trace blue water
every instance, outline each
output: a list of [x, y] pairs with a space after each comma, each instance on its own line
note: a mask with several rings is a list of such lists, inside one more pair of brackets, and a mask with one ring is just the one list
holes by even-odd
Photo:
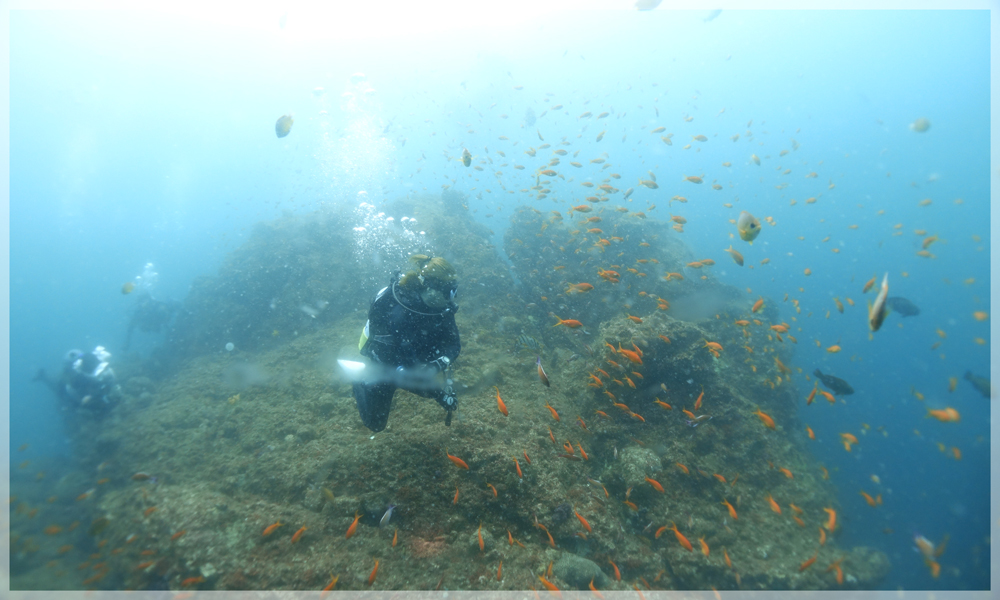
[[[487, 21], [449, 14], [414, 25], [419, 13], [318, 15], [265, 13], [239, 17], [102, 12], [12, 12], [10, 45], [11, 293], [11, 461], [70, 455], [53, 397], [29, 380], [41, 365], [55, 372], [66, 349], [103, 344], [118, 354], [134, 299], [119, 290], [151, 261], [160, 274], [156, 297], [183, 300], [194, 278], [212, 274], [255, 224], [289, 212], [342, 211], [349, 220], [361, 189], [376, 199], [441, 191], [443, 183], [469, 194], [473, 215], [494, 230], [498, 247], [510, 213], [521, 204], [564, 212], [584, 196], [577, 182], [619, 172], [618, 188], [636, 187], [631, 202], [612, 201], [663, 219], [678, 213], [689, 221], [681, 238], [699, 255], [716, 259], [715, 274], [725, 282], [773, 300], [798, 341], [792, 367], [828, 372], [848, 380], [857, 392], [834, 407], [821, 400], [798, 414], [817, 434], [812, 449], [839, 489], [842, 546], [867, 545], [888, 553], [893, 566], [883, 588], [982, 589], [989, 586], [989, 404], [961, 377], [966, 370], [989, 376], [989, 323], [974, 320], [973, 311], [990, 311], [989, 150], [989, 17], [987, 12], [724, 12], [706, 23], [707, 11], [505, 13], [500, 9]], [[555, 167], [574, 183], [557, 182], [544, 201], [519, 191], [534, 185], [532, 171], [548, 159], [522, 154], [541, 135], [553, 145], [565, 137], [584, 168]], [[916, 318], [894, 316], [869, 340], [862, 284], [888, 271], [891, 295], [905, 296], [921, 308]], [[950, 535], [939, 580], [931, 578], [911, 542], [916, 530], [936, 542]], [[752, 247], [731, 236], [739, 209], [774, 218]], [[927, 407], [960, 410], [960, 424], [925, 419]], [[273, 122], [288, 111], [296, 116], [290, 136], [277, 140]], [[464, 146], [487, 165], [475, 172], [457, 160]], [[747, 267], [738, 268], [723, 251], [731, 243], [745, 255]], [[853, 432], [861, 441], [849, 454], [839, 443], [840, 432]], [[934, 234], [933, 259], [915, 255], [924, 237]], [[884, 505], [871, 509], [858, 491], [883, 494]], [[634, 182], [656, 172], [660, 189], [650, 191]], [[675, 135], [670, 147], [649, 131], [659, 125]], [[926, 133], [912, 132], [908, 125], [921, 116], [932, 122]], [[136, 348], [146, 353], [160, 340], [140, 335]], [[588, 161], [604, 153], [613, 166], [604, 172]], [[854, 299], [841, 316], [831, 298]], [[682, 181], [682, 176], [705, 174], [702, 186]], [[795, 374], [803, 398], [813, 384]], [[361, 86], [348, 80], [357, 71], [367, 75]], [[691, 201], [667, 207], [675, 193]], [[957, 390], [948, 393], [948, 377], [959, 377]], [[835, 355], [823, 350], [836, 342], [844, 348]], [[523, 124], [530, 107], [538, 122]]]

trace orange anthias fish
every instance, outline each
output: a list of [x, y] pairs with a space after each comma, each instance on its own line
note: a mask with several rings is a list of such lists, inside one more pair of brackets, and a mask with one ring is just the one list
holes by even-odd
[[774, 358], [774, 363], [778, 368], [778, 372], [787, 375], [792, 375], [792, 370], [776, 356]]
[[452, 455], [446, 450], [446, 454], [449, 459], [457, 466], [464, 469], [469, 470], [469, 467], [465, 461], [461, 459], [456, 456]]
[[375, 558], [375, 564], [373, 569], [371, 572], [367, 582], [369, 586], [373, 584], [375, 580], [379, 566], [379, 560]]
[[540, 361], [540, 356], [536, 358], [536, 363], [538, 374], [540, 380], [546, 387], [550, 387], [550, 382], [544, 370]]
[[724, 504], [727, 508], [731, 517], [735, 520], [738, 520], [738, 516], [736, 511], [734, 507], [725, 498], [721, 504]]
[[960, 422], [960, 415], [958, 411], [948, 406], [947, 408], [939, 410], [928, 410], [927, 417], [933, 417], [942, 422]]
[[564, 325], [570, 328], [577, 328], [582, 326], [582, 323], [580, 321], [571, 319], [565, 320], [562, 319], [557, 316], [554, 317], [559, 321], [552, 327], [556, 327], [560, 325]]
[[775, 429], [775, 425], [774, 421], [770, 416], [763, 412], [758, 409], [754, 414], [758, 416], [765, 426], [773, 430]]
[[693, 547], [686, 537], [680, 533], [674, 522], [672, 522], [671, 528], [672, 528], [679, 543], [689, 552], [693, 552]]
[[360, 518], [360, 514], [356, 512], [354, 520], [347, 530], [345, 536], [346, 539], [348, 539], [354, 535], [356, 531], [357, 525]]
[[496, 398], [499, 410], [504, 416], [508, 416], [508, 412], [507, 408], [501, 398], [499, 392], [498, 387], [494, 385], [496, 392]]
[[772, 511], [780, 515], [782, 512], [780, 507], [770, 494], [767, 495], [767, 500]]
[[592, 528], [585, 518], [578, 513], [575, 509], [573, 509], [576, 516], [581, 523], [588, 532], [592, 532]]
[[275, 530], [277, 528], [284, 525], [279, 521], [272, 524], [265, 528], [263, 532], [263, 536], [268, 536], [272, 534]]
[[835, 575], [838, 585], [843, 585], [843, 573], [842, 568], [839, 566], [843, 559], [843, 558], [838, 559], [832, 563], [827, 567], [826, 572], [833, 570], [837, 573]]
[[634, 363], [639, 364], [643, 364], [640, 355], [636, 352], [630, 350], [622, 349], [619, 342], [618, 352], [624, 356], [629, 360]]
[[699, 538], [699, 540], [702, 552], [704, 556], [708, 557], [710, 554], [710, 550], [708, 545], [705, 541], [703, 536], [702, 538]]
[[799, 567], [799, 571], [801, 572], [805, 570], [815, 563], [818, 555], [818, 550], [811, 558], [803, 562]]
[[545, 588], [555, 595], [559, 595], [561, 596], [559, 588], [554, 584], [549, 581], [543, 576], [539, 575], [538, 577], [541, 582]]
[[657, 481], [648, 477], [645, 477], [645, 481], [655, 488], [659, 493], [665, 493], [663, 486]]
[[751, 310], [754, 313], [758, 312], [763, 306], [765, 304], [761, 296], [754, 304]]
[[554, 408], [546, 401], [545, 407], [546, 406], [549, 410], [552, 416], [556, 421], [560, 421], [560, 418], [558, 414]]
[[520, 468], [518, 459], [515, 456], [513, 459], [515, 463], [516, 471], [519, 478], [519, 479], [523, 479], [523, 477], [522, 472]]
[[868, 505], [872, 507], [876, 507], [877, 505], [875, 499], [867, 493], [863, 491], [859, 491], [859, 494], [863, 496]]
[[837, 515], [836, 511], [832, 508], [823, 508], [824, 511], [828, 513], [829, 517], [827, 522], [824, 527], [829, 531], [834, 531], [836, 524], [836, 519]]
[[[333, 590], [336, 584], [339, 579], [339, 575], [335, 576], [334, 577], [331, 572], [331, 580], [323, 590], [324, 592]], [[322, 593], [320, 597], [323, 597]]]
[[704, 346], [702, 347], [706, 347], [717, 351], [721, 351], [724, 349], [723, 348], [719, 343], [715, 342], [706, 341]]
[[291, 543], [297, 543], [301, 537], [308, 528], [304, 526], [298, 530], [294, 533], [291, 539]]

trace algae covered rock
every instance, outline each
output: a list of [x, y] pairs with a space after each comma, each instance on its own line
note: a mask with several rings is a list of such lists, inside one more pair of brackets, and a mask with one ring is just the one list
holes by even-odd
[[588, 589], [589, 584], [592, 580], [597, 588], [606, 588], [610, 580], [595, 562], [572, 553], [564, 552], [559, 559], [553, 563], [553, 575], [577, 589]]
[[844, 561], [847, 565], [845, 569], [845, 586], [854, 589], [871, 589], [876, 588], [889, 572], [891, 564], [886, 554], [878, 550], [864, 546], [853, 547], [848, 557]]
[[[510, 268], [490, 244], [491, 232], [472, 222], [460, 194], [385, 202], [378, 209], [385, 234], [406, 215], [427, 232], [425, 246], [454, 264], [461, 280], [456, 317], [463, 349], [453, 367], [461, 409], [449, 426], [435, 401], [397, 390], [388, 427], [377, 434], [365, 429], [358, 416], [350, 381], [336, 377], [336, 358], [355, 356], [369, 301], [392, 269], [406, 267], [403, 237], [380, 249], [377, 264], [357, 260], [350, 219], [287, 217], [260, 227], [218, 272], [194, 285], [184, 314], [163, 353], [185, 358], [168, 368], [134, 366], [125, 400], [100, 427], [82, 424], [77, 431], [81, 461], [108, 478], [92, 500], [97, 510], [116, 515], [102, 536], [118, 547], [134, 532], [141, 541], [115, 564], [120, 586], [181, 588], [186, 576], [214, 569], [199, 589], [320, 589], [339, 573], [338, 589], [525, 590], [554, 559], [552, 581], [562, 587], [628, 589], [641, 578], [657, 589], [837, 589], [829, 564], [843, 557], [844, 588], [873, 588], [888, 568], [885, 555], [861, 548], [846, 552], [831, 535], [813, 568], [800, 572], [799, 565], [816, 551], [816, 525], [837, 499], [804, 442], [796, 415], [796, 392], [770, 356], [742, 351], [742, 345], [764, 346], [771, 312], [756, 313], [762, 323], [746, 331], [732, 324], [748, 315], [752, 303], [711, 276], [677, 278], [691, 251], [653, 219], [604, 213], [602, 227], [616, 232], [600, 249], [552, 216], [528, 209], [518, 212], [505, 242]], [[802, 507], [808, 528], [773, 512], [762, 499], [768, 494]], [[134, 570], [139, 547], [157, 551], [156, 579]], [[773, 416], [778, 428], [768, 430], [753, 413], [759, 409]], [[673, 522], [696, 549], [689, 552], [669, 528]], [[779, 345], [772, 355], [791, 366], [791, 350]], [[555, 316], [582, 321], [581, 327], [555, 326]], [[382, 566], [372, 587], [367, 582], [376, 557]], [[725, 497], [740, 511], [737, 521], [720, 502]], [[540, 359], [551, 385], [540, 382], [535, 357]], [[378, 527], [388, 505], [396, 506], [390, 523]], [[621, 569], [622, 581], [613, 581], [611, 560]], [[89, 480], [72, 483], [73, 490], [95, 487]], [[449, 453], [465, 460], [467, 470], [448, 460]], [[712, 548], [708, 558], [698, 551], [701, 539]], [[725, 348], [715, 355], [706, 340]], [[510, 414], [498, 410], [499, 393]], [[723, 551], [736, 567], [725, 567]], [[239, 350], [224, 352], [228, 340]]]
[[642, 447], [631, 446], [620, 451], [618, 463], [613, 470], [621, 477], [627, 487], [633, 487], [645, 483], [645, 478], [662, 470], [662, 461], [653, 450]]

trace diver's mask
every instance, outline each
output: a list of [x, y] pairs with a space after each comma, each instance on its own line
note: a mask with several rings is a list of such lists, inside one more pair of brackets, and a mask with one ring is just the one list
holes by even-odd
[[420, 293], [421, 300], [429, 307], [435, 309], [442, 309], [447, 306], [450, 302], [453, 302], [457, 291], [457, 283], [446, 287], [442, 286], [438, 286], [428, 287]]

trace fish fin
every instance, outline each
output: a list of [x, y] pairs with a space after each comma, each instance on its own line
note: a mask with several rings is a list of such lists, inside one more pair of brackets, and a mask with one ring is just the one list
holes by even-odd
[[935, 550], [934, 555], [936, 558], [941, 556], [944, 552], [946, 548], [948, 542], [950, 538], [950, 534], [945, 534], [942, 539], [939, 543]]

